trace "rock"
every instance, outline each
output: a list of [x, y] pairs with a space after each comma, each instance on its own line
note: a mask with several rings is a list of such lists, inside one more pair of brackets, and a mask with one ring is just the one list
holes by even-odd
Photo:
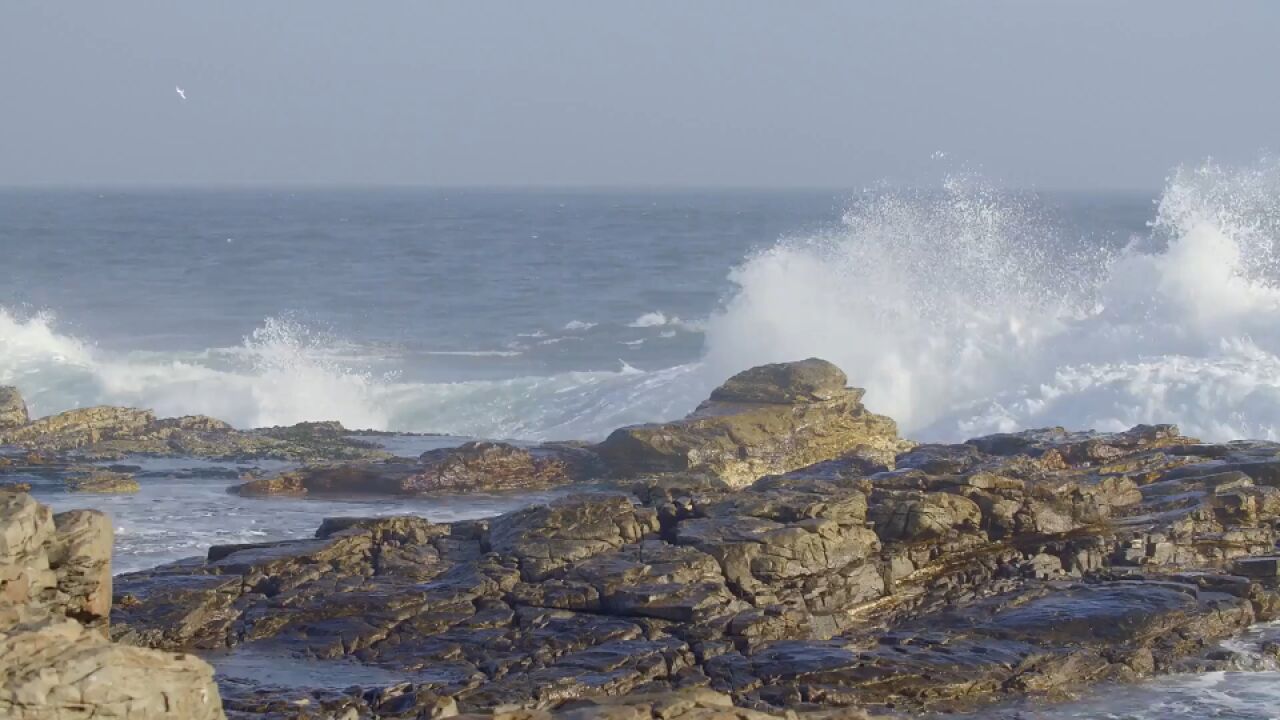
[[23, 427], [12, 430], [0, 436], [0, 441], [10, 444], [30, 443], [34, 446], [56, 450], [77, 448], [104, 440], [135, 436], [141, 433], [156, 420], [152, 411], [127, 408], [100, 406], [91, 408], [72, 410], [37, 420]]
[[221, 720], [224, 716], [211, 667], [195, 657], [115, 644], [107, 640], [112, 584], [111, 566], [112, 527], [104, 514], [94, 511], [73, 511], [56, 515], [24, 493], [0, 493], [0, 716], [24, 720], [57, 720], [64, 718]]
[[490, 523], [487, 545], [492, 551], [514, 557], [527, 580], [542, 580], [559, 568], [641, 540], [646, 534], [655, 533], [659, 528], [656, 515], [652, 510], [636, 507], [624, 496], [593, 496], [561, 500], [550, 505], [530, 508], [499, 517]]
[[126, 494], [139, 492], [140, 487], [132, 474], [121, 473], [95, 469], [88, 473], [67, 478], [67, 488], [70, 492], [91, 493]]
[[881, 495], [876, 498], [875, 512], [871, 515], [878, 535], [884, 540], [916, 541], [941, 538], [954, 531], [976, 530], [981, 526], [982, 512], [978, 505], [971, 500], [956, 494], [941, 492], [900, 495]]
[[6, 430], [23, 426], [29, 422], [27, 407], [22, 397], [16, 388], [8, 386], [0, 386], [0, 430]]
[[185, 456], [227, 460], [241, 460], [269, 458], [295, 461], [384, 459], [391, 456], [374, 444], [353, 438], [337, 423], [302, 423], [292, 427], [239, 431], [222, 421], [204, 416], [190, 416], [158, 419], [150, 410], [102, 406], [64, 412], [9, 429], [0, 423], [0, 445], [19, 445], [46, 459], [110, 460], [130, 455]]
[[584, 469], [590, 458], [586, 453], [547, 448], [522, 449], [506, 443], [481, 441], [466, 443], [457, 448], [432, 450], [419, 457], [422, 467], [408, 486], [411, 492], [460, 492], [494, 490], [537, 489], [566, 484], [585, 477]]
[[245, 496], [281, 495], [291, 496], [332, 494], [353, 495], [413, 495], [434, 493], [489, 492], [548, 488], [587, 478], [593, 468], [594, 457], [590, 453], [574, 448], [547, 445], [527, 449], [504, 443], [481, 441], [466, 443], [458, 447], [434, 450], [424, 453], [416, 463], [402, 460], [312, 466], [250, 481], [231, 490]]
[[847, 383], [846, 375], [832, 363], [814, 357], [803, 361], [765, 365], [746, 370], [732, 377], [711, 393], [710, 400], [720, 402], [743, 403], [797, 404], [809, 402], [830, 400], [844, 393]]
[[1235, 563], [1235, 570], [1244, 576], [1263, 578], [1280, 578], [1280, 556], [1267, 556], [1265, 557], [1251, 557], [1239, 559]]
[[114, 644], [86, 630], [72, 619], [48, 620], [20, 624], [0, 634], [0, 715], [15, 720], [59, 720], [63, 718], [219, 720], [224, 717], [210, 666], [191, 655], [178, 655]]
[[[907, 446], [862, 408], [859, 395], [823, 363], [746, 372], [682, 422], [624, 429], [597, 448], [629, 494], [588, 491], [491, 519], [439, 524], [413, 517], [326, 520], [312, 539], [213, 547], [207, 556], [117, 578], [111, 630], [117, 639], [165, 650], [216, 649], [230, 658], [305, 660], [308, 676], [368, 670], [391, 678], [350, 689], [275, 686], [246, 678], [222, 686], [228, 708], [242, 717], [440, 717], [456, 712], [487, 717], [734, 717], [889, 710], [896, 714], [965, 712], [1020, 697], [1059, 697], [1088, 686], [1196, 666], [1227, 667], [1208, 649], [1259, 621], [1280, 618], [1276, 555], [1280, 532], [1280, 443], [1204, 444], [1181, 436], [1173, 426], [1140, 426], [1118, 434], [1047, 429], [979, 438], [964, 444]], [[588, 477], [592, 455], [561, 445], [529, 449], [480, 443], [413, 459], [317, 466], [254, 482], [269, 492], [417, 492], [542, 482], [538, 477]], [[52, 561], [4, 587], [45, 598], [73, 585], [72, 576]], [[68, 522], [17, 507], [18, 523], [49, 540]], [[95, 566], [80, 561], [85, 587]], [[308, 436], [341, 430], [313, 427]]]
[[896, 425], [891, 419], [867, 412], [861, 402], [863, 390], [843, 388], [844, 374], [821, 359], [766, 366], [742, 372], [716, 391], [686, 419], [669, 423], [634, 426], [617, 430], [595, 448], [612, 474], [625, 477], [653, 473], [706, 473], [735, 486], [744, 486], [767, 474], [779, 474], [859, 450], [878, 451], [890, 457], [910, 445], [897, 437]]

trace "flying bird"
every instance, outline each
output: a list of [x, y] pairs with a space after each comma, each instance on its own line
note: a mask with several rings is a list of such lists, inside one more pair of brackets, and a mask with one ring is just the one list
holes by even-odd
[[179, 86], [175, 87], [177, 94], [182, 98], [180, 99], [187, 100], [186, 95], [184, 90]]

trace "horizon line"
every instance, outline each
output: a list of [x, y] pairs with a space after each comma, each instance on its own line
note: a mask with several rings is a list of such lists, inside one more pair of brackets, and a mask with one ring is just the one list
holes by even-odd
[[[0, 182], [0, 191], [145, 192], [174, 191], [395, 191], [554, 192], [612, 193], [623, 192], [657, 193], [674, 192], [833, 192], [844, 194], [855, 194], [880, 190], [899, 191], [939, 190], [941, 185], [870, 183], [844, 185], [830, 184], [797, 185], [731, 184], [658, 184], [636, 183], [566, 184], [393, 183], [280, 181], [276, 182], [189, 182], [169, 183], [149, 182], [65, 183], [61, 182], [11, 183]], [[1015, 193], [1101, 193], [1159, 195], [1163, 187], [1110, 186], [994, 185], [997, 190]]]

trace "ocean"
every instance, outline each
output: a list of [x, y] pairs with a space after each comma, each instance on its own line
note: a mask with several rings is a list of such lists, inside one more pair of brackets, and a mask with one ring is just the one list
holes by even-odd
[[[1280, 438], [1280, 163], [1262, 161], [1241, 169], [1207, 164], [1172, 170], [1164, 190], [1150, 192], [1008, 192], [967, 173], [940, 179], [937, 189], [748, 191], [337, 189], [181, 190], [0, 190], [0, 383], [19, 386], [35, 415], [104, 403], [154, 408], [160, 415], [209, 414], [243, 428], [335, 419], [352, 428], [443, 434], [442, 445], [465, 437], [597, 440], [620, 425], [682, 416], [733, 372], [761, 363], [819, 356], [841, 365], [873, 411], [891, 415], [914, 440], [960, 440], [977, 434], [1051, 425], [1116, 431], [1142, 422], [1173, 422], [1203, 439]], [[497, 513], [546, 496], [454, 498], [412, 502], [247, 500], [223, 493], [238, 469], [223, 484], [190, 480], [189, 467], [156, 461], [140, 476], [144, 492], [126, 497], [76, 496], [38, 485], [37, 494], [57, 508], [96, 506], [111, 511], [118, 531], [117, 570], [132, 570], [203, 552], [209, 544], [308, 535], [325, 515], [416, 512], [443, 520]], [[1095, 691], [1087, 703], [1013, 712], [1026, 717], [1273, 717], [1275, 667], [1264, 673], [1181, 675], [1134, 688]]]

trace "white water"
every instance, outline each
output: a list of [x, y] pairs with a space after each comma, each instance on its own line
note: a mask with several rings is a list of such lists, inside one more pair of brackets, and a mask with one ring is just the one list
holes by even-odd
[[[286, 320], [268, 319], [239, 346], [194, 353], [110, 353], [61, 330], [52, 315], [21, 316], [0, 308], [0, 384], [19, 385], [37, 414], [102, 403], [150, 407], [165, 415], [208, 413], [243, 427], [335, 418], [350, 427], [523, 438], [598, 438], [621, 424], [682, 416], [726, 376], [757, 363], [819, 356], [837, 362], [866, 393], [869, 406], [896, 418], [907, 433], [921, 438], [952, 438], [1040, 425], [1118, 429], [1142, 422], [1178, 422], [1186, 432], [1212, 439], [1280, 436], [1280, 164], [1267, 160], [1244, 170], [1207, 165], [1174, 173], [1156, 208], [1150, 233], [1124, 252], [1110, 253], [1055, 229], [1039, 215], [1034, 198], [1009, 197], [966, 177], [950, 181], [942, 194], [874, 193], [858, 201], [841, 226], [815, 236], [784, 239], [730, 271], [736, 289], [710, 318], [693, 324], [655, 310], [628, 323], [632, 328], [673, 327], [706, 333], [703, 361], [645, 372], [620, 362], [616, 369], [457, 383], [408, 382], [394, 354], [368, 351]], [[565, 329], [584, 332], [591, 324], [574, 320]]]
[[1115, 254], [1055, 236], [1027, 204], [959, 182], [949, 184], [941, 200], [885, 195], [829, 235], [783, 242], [733, 271], [740, 290], [708, 325], [708, 363], [722, 373], [745, 364], [817, 355], [838, 363], [856, 384], [867, 386], [869, 405], [898, 419], [904, 429], [919, 437], [956, 439], [984, 433], [1050, 425], [1115, 430], [1143, 422], [1178, 422], [1186, 432], [1214, 439], [1242, 437], [1280, 438], [1280, 168], [1269, 160], [1242, 171], [1208, 165], [1174, 174], [1159, 202], [1150, 236]]

